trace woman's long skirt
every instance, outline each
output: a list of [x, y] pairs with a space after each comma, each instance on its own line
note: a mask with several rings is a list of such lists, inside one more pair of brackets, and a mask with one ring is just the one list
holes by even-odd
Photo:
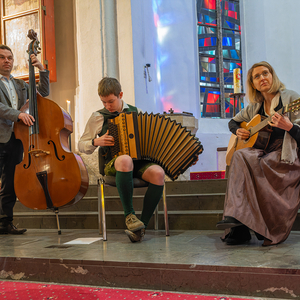
[[300, 179], [300, 163], [298, 158], [293, 164], [287, 164], [281, 161], [281, 149], [266, 154], [263, 150], [251, 148], [237, 150], [233, 155], [228, 177], [227, 189], [224, 207], [224, 216], [229, 216], [233, 217], [257, 233], [264, 237], [264, 245], [272, 245], [280, 243], [286, 240], [289, 235], [298, 212], [299, 205]]

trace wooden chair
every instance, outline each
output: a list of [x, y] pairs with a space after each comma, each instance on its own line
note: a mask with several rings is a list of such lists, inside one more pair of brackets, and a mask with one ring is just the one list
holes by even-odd
[[[104, 163], [105, 165], [102, 149], [103, 148], [99, 147], [99, 171], [100, 175], [98, 179], [98, 214], [99, 234], [103, 236], [103, 240], [105, 241], [107, 240], [106, 219], [105, 204], [104, 185], [116, 186], [116, 181], [114, 176], [106, 176], [104, 173]], [[164, 219], [166, 236], [169, 236], [169, 230], [168, 215], [166, 198], [165, 187], [164, 185], [162, 200], [163, 198], [164, 215]], [[133, 178], [133, 182], [134, 188], [147, 187], [149, 183], [137, 178]], [[154, 215], [154, 226], [155, 230], [158, 230], [158, 207], [157, 205]]]

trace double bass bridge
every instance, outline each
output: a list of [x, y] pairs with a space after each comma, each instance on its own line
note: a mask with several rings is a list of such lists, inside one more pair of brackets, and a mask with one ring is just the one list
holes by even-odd
[[39, 157], [45, 155], [49, 155], [50, 153], [50, 151], [47, 151], [39, 149], [34, 149], [36, 150], [32, 150], [28, 152], [28, 154], [33, 155], [35, 157]]

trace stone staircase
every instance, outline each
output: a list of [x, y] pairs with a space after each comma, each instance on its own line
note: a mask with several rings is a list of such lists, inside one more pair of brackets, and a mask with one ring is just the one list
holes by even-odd
[[[216, 230], [216, 224], [222, 217], [224, 199], [226, 187], [226, 179], [216, 179], [214, 180], [184, 181], [166, 182], [166, 191], [170, 230]], [[97, 185], [90, 185], [85, 197], [76, 204], [67, 208], [61, 208], [59, 211], [60, 229], [98, 229], [98, 211]], [[20, 227], [40, 229], [53, 229], [57, 228], [55, 213], [50, 210], [34, 210], [27, 208], [21, 203], [17, 201], [14, 211], [14, 223]], [[125, 227], [122, 205], [115, 187], [105, 186], [107, 229], [124, 229]], [[133, 204], [137, 215], [141, 213], [143, 202], [143, 198], [146, 188], [139, 188], [134, 190]], [[163, 210], [162, 200], [159, 204], [159, 229], [164, 229]], [[154, 228], [153, 217], [148, 227], [148, 229]]]
[[[223, 209], [227, 179], [214, 179], [212, 180], [200, 180], [184, 181], [166, 182], [166, 189], [169, 224], [170, 230], [215, 230], [217, 222], [222, 219]], [[59, 211], [60, 229], [98, 229], [98, 208], [97, 185], [90, 185], [85, 197], [76, 204], [67, 208], [61, 208]], [[14, 223], [20, 227], [40, 229], [57, 229], [55, 213], [50, 210], [46, 210], [40, 211], [27, 208], [21, 203], [17, 201], [14, 211]], [[125, 229], [123, 210], [116, 188], [109, 186], [105, 186], [107, 229]], [[141, 213], [143, 202], [143, 198], [146, 188], [138, 188], [134, 190], [133, 204], [137, 215]], [[159, 229], [164, 229], [163, 208], [162, 200], [159, 204]], [[293, 227], [293, 230], [300, 230], [300, 210]], [[152, 218], [148, 227], [150, 229], [154, 229], [154, 218]]]

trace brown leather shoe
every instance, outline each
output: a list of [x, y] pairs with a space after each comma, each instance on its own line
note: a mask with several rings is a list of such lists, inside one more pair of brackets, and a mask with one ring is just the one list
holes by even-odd
[[17, 227], [11, 222], [6, 225], [3, 225], [3, 223], [0, 227], [0, 234], [19, 234], [17, 235], [25, 233], [28, 230], [26, 229], [17, 229]]
[[136, 215], [132, 214], [127, 215], [126, 218], [125, 222], [128, 230], [134, 232], [142, 229], [146, 227], [145, 226], [144, 223], [137, 218]]
[[140, 230], [133, 232], [129, 230], [125, 230], [125, 232], [129, 238], [132, 243], [137, 242], [141, 242], [144, 238], [145, 233], [145, 229], [140, 229]]

